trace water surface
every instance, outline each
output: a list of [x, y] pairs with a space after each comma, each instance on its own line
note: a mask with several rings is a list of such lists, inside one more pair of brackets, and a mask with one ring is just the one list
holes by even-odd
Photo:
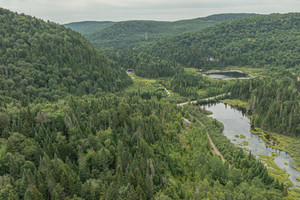
[[218, 72], [214, 73], [209, 73], [205, 74], [206, 76], [216, 79], [229, 79], [244, 78], [247, 76], [246, 74], [237, 72]]
[[[294, 162], [293, 158], [287, 153], [267, 146], [263, 139], [258, 136], [251, 133], [251, 128], [250, 119], [240, 110], [234, 108], [226, 104], [222, 103], [216, 103], [218, 104], [204, 105], [205, 109], [214, 113], [210, 116], [220, 121], [224, 125], [224, 129], [223, 133], [235, 146], [239, 146], [247, 151], [251, 151], [251, 153], [257, 157], [260, 155], [265, 155], [272, 156], [272, 152], [280, 155], [274, 157], [274, 161], [277, 166], [286, 171], [290, 175], [290, 179], [294, 185], [300, 185], [300, 181], [297, 180], [297, 177], [300, 177], [300, 173], [291, 166]], [[248, 142], [248, 145], [243, 145], [244, 141]], [[241, 139], [240, 135], [244, 135], [246, 137]], [[240, 137], [235, 137], [238, 135]]]

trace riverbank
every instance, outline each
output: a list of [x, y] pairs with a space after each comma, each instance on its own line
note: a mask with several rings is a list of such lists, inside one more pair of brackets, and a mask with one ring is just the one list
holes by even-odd
[[230, 96], [230, 93], [223, 93], [225, 94], [221, 94], [216, 96], [210, 97], [203, 99], [196, 100], [182, 103], [176, 105], [179, 106], [183, 106], [187, 104], [194, 104], [194, 105], [196, 104], [209, 103], [209, 101], [214, 100], [216, 99], [217, 101], [220, 97], [221, 98], [225, 97]]
[[[262, 128], [256, 127], [251, 129], [251, 132], [256, 135], [260, 137], [265, 141], [268, 146], [285, 152], [291, 155], [295, 161], [296, 166], [294, 167], [298, 171], [300, 172], [300, 167], [295, 167], [300, 165], [300, 148], [299, 150], [300, 144], [300, 138], [285, 135], [276, 133], [269, 131], [263, 130]], [[244, 109], [248, 109], [249, 107], [248, 103], [240, 100], [234, 99], [226, 99], [220, 101], [222, 102], [235, 107], [239, 107]], [[250, 117], [251, 119], [251, 116], [247, 116]]]
[[244, 71], [240, 70], [223, 69], [221, 70], [214, 69], [212, 70], [205, 71], [201, 72], [198, 72], [203, 76], [204, 76], [215, 79], [228, 80], [242, 80], [255, 78], [257, 77], [251, 74], [245, 73]]
[[271, 147], [278, 150], [283, 151], [291, 155], [291, 157], [295, 160], [295, 164], [291, 166], [293, 167], [293, 168], [300, 172], [300, 148], [299, 150], [300, 144], [300, 138], [289, 136], [284, 135], [268, 131], [266, 131], [260, 128], [255, 128], [255, 132], [254, 130], [253, 133], [261, 137], [264, 141], [268, 143], [270, 147]]
[[242, 108], [248, 110], [249, 106], [247, 102], [236, 99], [224, 99], [226, 100], [221, 100], [221, 102], [232, 106]]
[[[242, 154], [239, 153], [239, 149], [250, 148], [247, 152], [251, 152], [251, 157], [255, 157], [265, 165], [268, 172], [271, 176], [283, 183], [288, 189], [289, 196], [283, 199], [300, 199], [300, 192], [299, 188], [291, 187], [295, 181], [295, 174], [291, 175], [285, 170], [285, 166], [277, 165], [279, 160], [284, 165], [292, 158], [285, 155], [287, 154], [263, 145], [265, 144], [259, 136], [253, 135], [250, 131], [251, 128], [249, 119], [238, 110], [229, 106], [222, 105], [223, 109], [216, 108], [219, 104], [209, 104], [206, 110], [214, 110], [211, 112], [215, 113], [211, 116], [216, 119], [208, 118], [195, 106], [189, 105], [183, 107], [184, 111], [191, 114], [192, 118], [188, 120], [193, 122], [196, 121], [201, 120], [201, 124], [205, 124], [210, 134], [212, 140], [224, 158], [228, 163], [232, 163], [236, 155], [240, 155], [247, 156], [246, 152]], [[246, 146], [239, 146], [239, 144], [243, 144], [244, 140], [250, 143]], [[230, 111], [229, 116], [234, 116], [233, 113], [236, 113], [235, 117], [231, 118], [227, 118], [226, 115], [228, 116], [227, 111]], [[224, 118], [225, 120], [215, 118], [217, 116]], [[243, 127], [248, 127], [248, 131]], [[239, 138], [235, 137], [238, 135]], [[236, 139], [239, 140], [232, 141]]]
[[[258, 127], [251, 127], [251, 133], [258, 136], [264, 141], [266, 146], [270, 148], [276, 149], [280, 151], [288, 153], [294, 161], [294, 163], [284, 163], [286, 167], [290, 166], [299, 172], [300, 172], [300, 148], [299, 150], [300, 142], [300, 138], [297, 138], [276, 133], [264, 130]], [[291, 185], [290, 181], [286, 181], [288, 177], [286, 172], [277, 166], [274, 160], [278, 155], [278, 153], [272, 153], [271, 155], [259, 156], [262, 161], [268, 165], [268, 171], [278, 179], [284, 182], [288, 185]], [[244, 109], [248, 109], [248, 103], [240, 100], [234, 99], [227, 99], [220, 102], [222, 102], [235, 107], [239, 107]], [[297, 177], [298, 182], [300, 177]], [[300, 185], [296, 185], [299, 187]]]

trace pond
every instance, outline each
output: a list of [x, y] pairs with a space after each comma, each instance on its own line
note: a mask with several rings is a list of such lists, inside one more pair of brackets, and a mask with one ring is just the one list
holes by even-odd
[[226, 72], [216, 72], [206, 73], [205, 75], [211, 78], [218, 79], [229, 79], [246, 78], [247, 76], [247, 74], [239, 72], [233, 71], [230, 71]]
[[236, 146], [242, 147], [245, 151], [251, 151], [252, 154], [258, 158], [259, 156], [264, 155], [272, 156], [275, 154], [279, 155], [274, 157], [274, 163], [279, 167], [287, 172], [290, 176], [291, 182], [295, 185], [300, 185], [300, 181], [297, 180], [297, 177], [300, 177], [300, 173], [291, 166], [294, 162], [293, 158], [287, 153], [267, 146], [264, 140], [251, 132], [251, 127], [250, 120], [244, 112], [228, 105], [223, 103], [216, 103], [218, 104], [213, 104], [201, 106], [210, 111], [214, 114], [209, 115], [224, 124], [224, 129], [223, 134]]

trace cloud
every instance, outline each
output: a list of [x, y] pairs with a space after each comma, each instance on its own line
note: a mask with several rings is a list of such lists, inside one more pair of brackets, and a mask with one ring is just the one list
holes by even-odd
[[122, 20], [140, 19], [171, 20], [193, 18], [205, 16], [212, 14], [234, 12], [268, 13], [281, 12], [279, 13], [290, 12], [297, 12], [300, 5], [300, 0], [234, 0], [0, 0], [0, 6], [15, 11], [35, 16], [42, 19], [54, 21], [59, 23], [63, 23], [75, 21], [92, 20], [113, 20], [117, 21]]

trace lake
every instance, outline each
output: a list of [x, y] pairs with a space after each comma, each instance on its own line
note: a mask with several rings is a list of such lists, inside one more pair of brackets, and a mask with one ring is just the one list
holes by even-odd
[[218, 72], [206, 73], [205, 75], [211, 78], [218, 79], [231, 79], [246, 78], [247, 76], [247, 74], [242, 73], [233, 71], [230, 71], [226, 72]]

